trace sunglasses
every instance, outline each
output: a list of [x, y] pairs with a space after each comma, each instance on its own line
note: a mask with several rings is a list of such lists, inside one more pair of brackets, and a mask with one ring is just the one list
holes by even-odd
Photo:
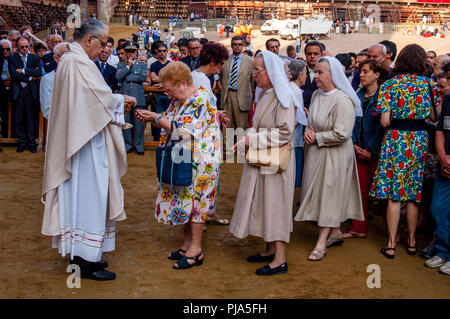
[[7, 36], [0, 36], [0, 40], [8, 39], [7, 38]]
[[11, 50], [10, 48], [4, 48], [4, 50], [8, 51], [12, 51]]
[[29, 45], [24, 45], [26, 46], [19, 46], [20, 49], [29, 48]]
[[242, 46], [245, 44], [241, 43], [233, 43], [230, 45], [235, 46]]
[[157, 52], [167, 52], [167, 50], [157, 50]]

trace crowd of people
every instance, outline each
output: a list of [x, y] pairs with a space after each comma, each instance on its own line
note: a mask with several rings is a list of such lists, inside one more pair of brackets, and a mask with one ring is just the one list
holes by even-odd
[[[432, 243], [419, 253], [427, 259], [424, 265], [450, 275], [449, 247], [450, 181], [450, 55], [437, 55], [414, 44], [404, 47], [398, 54], [395, 43], [388, 41], [377, 42], [358, 53], [340, 53], [333, 57], [322, 42], [309, 40], [304, 47], [304, 59], [292, 48], [288, 48], [286, 56], [280, 54], [280, 42], [274, 38], [267, 40], [264, 52], [251, 50], [251, 37], [236, 35], [231, 38], [231, 53], [220, 43], [194, 38], [167, 42], [159, 40], [152, 41], [148, 51], [139, 47], [138, 41], [119, 39], [116, 48], [106, 26], [96, 19], [86, 19], [70, 41], [64, 43], [59, 35], [50, 35], [44, 49], [21, 33], [10, 32], [8, 40], [0, 40], [3, 55], [2, 80], [10, 78], [15, 114], [15, 131], [19, 141], [17, 151], [22, 152], [26, 147], [35, 152], [35, 117], [40, 105], [48, 124], [43, 194], [45, 204], [43, 234], [53, 236], [53, 246], [81, 267], [83, 277], [98, 280], [113, 280], [116, 274], [106, 270], [107, 263], [101, 259], [102, 253], [114, 249], [115, 222], [125, 219], [124, 195], [120, 180], [127, 170], [126, 155], [135, 147], [137, 154], [144, 155], [143, 136], [146, 123], [151, 123], [153, 136], [162, 151], [172, 140], [191, 153], [191, 182], [185, 185], [162, 182], [158, 175], [155, 217], [160, 224], [183, 225], [184, 238], [179, 248], [168, 255], [175, 269], [186, 269], [203, 264], [202, 235], [208, 220], [227, 225], [231, 233], [240, 239], [252, 235], [262, 238], [266, 244], [262, 251], [248, 257], [247, 262], [268, 264], [257, 269], [255, 274], [265, 276], [288, 272], [286, 253], [294, 221], [313, 221], [318, 227], [317, 242], [307, 257], [309, 261], [321, 261], [331, 247], [343, 244], [344, 240], [367, 237], [370, 219], [369, 206], [370, 198], [384, 209], [383, 219], [388, 233], [387, 244], [380, 251], [387, 259], [394, 259], [403, 234], [402, 211], [406, 208], [407, 237], [406, 252], [414, 256], [419, 250], [415, 237], [418, 223], [433, 215], [436, 229]], [[219, 194], [221, 157], [233, 158], [233, 153], [245, 161], [231, 222], [217, 214], [216, 200]], [[301, 186], [298, 208], [293, 217], [294, 192]], [[342, 223], [351, 219], [351, 227], [344, 230]], [[146, 95], [144, 86], [152, 86], [153, 92]], [[132, 123], [133, 129], [122, 129], [125, 123]]]

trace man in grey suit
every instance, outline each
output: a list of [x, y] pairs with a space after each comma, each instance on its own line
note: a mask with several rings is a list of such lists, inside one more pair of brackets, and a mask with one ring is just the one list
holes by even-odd
[[[143, 83], [146, 79], [147, 71], [147, 64], [137, 60], [138, 50], [138, 44], [128, 43], [124, 48], [127, 55], [127, 61], [119, 64], [116, 74], [116, 79], [121, 82], [120, 93], [134, 97], [137, 99], [136, 107], [132, 107], [131, 111], [126, 116], [126, 121], [134, 125], [134, 138], [136, 151], [138, 155], [144, 155], [144, 126], [136, 117], [135, 109], [141, 109], [146, 108], [146, 104]], [[131, 130], [123, 130], [123, 131], [127, 153], [131, 152], [132, 148], [132, 135]]]
[[255, 86], [252, 73], [253, 59], [246, 55], [242, 54], [245, 44], [244, 39], [240, 36], [234, 36], [231, 40], [231, 44], [233, 53], [228, 61], [226, 61], [220, 73], [220, 78], [222, 87], [221, 94], [221, 105], [226, 112], [230, 120], [226, 127], [237, 128], [243, 128], [244, 130], [248, 128], [248, 121], [249, 111], [252, 105], [253, 93]]

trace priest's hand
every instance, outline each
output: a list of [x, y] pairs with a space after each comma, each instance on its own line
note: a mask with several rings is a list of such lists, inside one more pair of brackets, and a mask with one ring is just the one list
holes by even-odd
[[129, 96], [127, 95], [123, 95], [124, 97], [124, 103], [128, 103], [131, 104], [132, 107], [136, 106], [137, 102], [136, 98], [134, 97]]
[[308, 127], [305, 131], [304, 135], [304, 139], [306, 143], [310, 145], [315, 143], [316, 142], [316, 138], [315, 136], [316, 134], [314, 130]]

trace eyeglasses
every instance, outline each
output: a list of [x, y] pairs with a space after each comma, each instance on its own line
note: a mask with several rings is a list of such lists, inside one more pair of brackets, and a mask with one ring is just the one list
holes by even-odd
[[273, 49], [279, 48], [279, 45], [274, 45], [276, 46], [271, 46], [268, 48]]
[[242, 46], [245, 44], [241, 43], [232, 43], [231, 46]]
[[91, 36], [93, 37], [99, 41], [103, 49], [107, 44], [108, 43], [101, 40], [97, 37], [94, 35]]
[[7, 36], [0, 36], [0, 40], [4, 40], [7, 39]]
[[156, 50], [159, 52], [167, 52], [167, 50]]
[[11, 50], [10, 48], [4, 48], [4, 50], [8, 51], [12, 51]]
[[256, 74], [265, 70], [265, 68], [260, 69], [258, 70], [254, 68], [253, 67], [252, 71], [255, 75]]
[[19, 46], [19, 49], [29, 48], [29, 45], [24, 45], [26, 46]]
[[189, 47], [189, 50], [197, 50], [201, 48], [199, 47], [191, 47], [193, 48]]

